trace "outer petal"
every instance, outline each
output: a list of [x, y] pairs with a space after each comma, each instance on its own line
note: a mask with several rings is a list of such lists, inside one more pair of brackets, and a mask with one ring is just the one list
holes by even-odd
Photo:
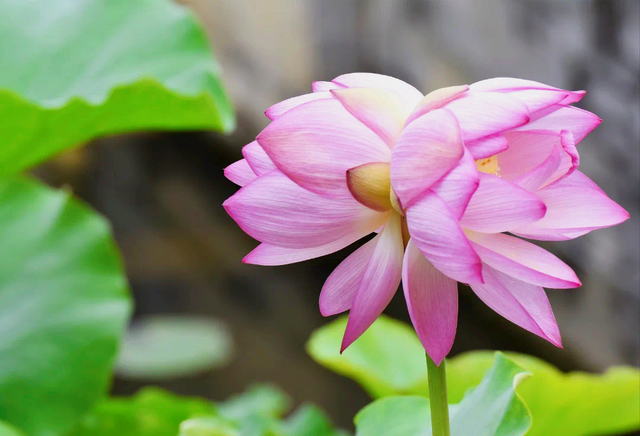
[[505, 94], [486, 92], [468, 92], [460, 98], [454, 100], [444, 106], [455, 115], [459, 122], [465, 143], [502, 132], [526, 124], [529, 120], [529, 112], [526, 106], [520, 101]]
[[308, 248], [286, 248], [262, 243], [247, 255], [243, 260], [244, 263], [268, 266], [272, 266], [290, 264], [304, 261], [333, 253], [340, 250], [362, 238], [376, 231], [383, 225], [386, 220], [386, 214], [381, 214], [376, 219], [362, 223], [362, 225], [352, 232], [334, 241], [327, 244]]
[[584, 95], [585, 91], [568, 91], [546, 85], [535, 81], [512, 78], [493, 78], [477, 82], [470, 86], [471, 90], [476, 91], [491, 91], [507, 93], [525, 103], [531, 112], [540, 110], [554, 104], [561, 103], [568, 104], [579, 101]]
[[369, 73], [350, 73], [336, 77], [333, 82], [347, 88], [379, 88], [393, 91], [399, 94], [409, 110], [413, 109], [423, 97], [422, 93], [411, 85], [403, 81], [393, 77], [379, 74]]
[[325, 99], [307, 103], [292, 110], [266, 127], [258, 136], [257, 140], [278, 168], [299, 185], [312, 191], [326, 195], [342, 195], [350, 196], [346, 184], [346, 170], [370, 162], [388, 162], [390, 158], [390, 151], [387, 145], [373, 132], [355, 118], [335, 99]]
[[305, 248], [316, 247], [332, 243], [355, 233], [364, 226], [368, 228], [373, 222], [377, 223], [381, 214], [363, 206], [352, 198], [337, 200], [324, 197], [304, 189], [294, 183], [277, 169], [262, 176], [244, 187], [222, 204], [229, 214], [247, 234], [260, 241], [273, 245], [290, 248]]
[[537, 191], [537, 195], [545, 204], [547, 208], [547, 214], [539, 221], [515, 229], [514, 233], [530, 238], [542, 240], [561, 240], [572, 239], [595, 229], [609, 227], [621, 223], [629, 218], [629, 213], [598, 189], [594, 189], [591, 184], [583, 181], [587, 177], [578, 172], [576, 172], [570, 176]]
[[504, 234], [485, 234], [473, 232], [467, 232], [467, 236], [472, 242], [473, 247], [479, 255], [483, 262], [497, 270], [518, 279], [535, 285], [559, 289], [580, 287], [581, 283], [573, 270], [567, 265], [555, 256], [542, 248], [523, 240]]
[[469, 89], [469, 85], [462, 85], [460, 86], [454, 86], [437, 89], [424, 96], [413, 110], [411, 114], [406, 121], [406, 124], [408, 124], [426, 113], [443, 106], [453, 100], [459, 97]]
[[374, 238], [366, 243], [341, 262], [326, 280], [320, 293], [319, 304], [320, 311], [323, 316], [329, 316], [341, 313], [351, 308], [354, 299], [360, 283], [377, 246], [378, 239]]
[[401, 222], [401, 217], [395, 213], [390, 215], [389, 221], [385, 227], [374, 239], [376, 243], [375, 249], [360, 281], [351, 309], [341, 348], [341, 353], [366, 330], [384, 310], [394, 295], [400, 283], [404, 248], [402, 237]]
[[235, 162], [228, 166], [224, 170], [224, 174], [227, 179], [240, 186], [243, 186], [247, 184], [257, 178], [257, 176], [244, 158]]
[[440, 273], [422, 254], [410, 239], [404, 257], [402, 276], [403, 287], [409, 313], [415, 329], [428, 355], [439, 365], [450, 351], [454, 341], [457, 325], [458, 303], [458, 295], [457, 282]]
[[415, 120], [406, 127], [393, 150], [390, 169], [392, 186], [403, 207], [408, 207], [415, 199], [454, 167], [464, 154], [464, 147], [457, 121], [450, 112], [441, 109], [432, 111]]
[[429, 191], [408, 208], [406, 212], [408, 230], [415, 245], [436, 268], [449, 277], [460, 282], [469, 283], [482, 281], [480, 259], [471, 246], [454, 214], [440, 197], [431, 191]]
[[314, 93], [318, 92], [322, 92], [329, 91], [336, 89], [342, 89], [345, 87], [343, 86], [333, 82], [323, 81], [314, 81], [312, 84], [312, 89]]
[[559, 133], [563, 130], [569, 130], [572, 134], [577, 145], [583, 138], [600, 124], [602, 120], [593, 113], [572, 106], [554, 105], [546, 109], [535, 113], [532, 117], [531, 122], [516, 129], [521, 131], [538, 130], [550, 130]]
[[395, 92], [384, 89], [374, 88], [350, 88], [330, 91], [352, 115], [376, 133], [389, 147], [393, 148], [402, 130], [405, 121], [409, 114], [409, 110], [399, 95]]
[[465, 146], [470, 152], [474, 159], [483, 159], [491, 157], [508, 149], [509, 147], [509, 142], [502, 132], [497, 134], [491, 135], [475, 140], [465, 142]]
[[503, 135], [509, 140], [509, 148], [498, 155], [501, 177], [507, 180], [513, 180], [532, 170], [543, 163], [549, 156], [555, 147], [560, 148], [561, 163], [553, 174], [549, 176], [546, 184], [572, 173], [579, 166], [579, 157], [573, 136], [568, 130], [563, 130], [558, 133], [548, 130], [538, 131], [519, 131], [507, 132]]
[[477, 189], [479, 185], [479, 178], [477, 168], [474, 159], [466, 149], [464, 155], [453, 169], [432, 186], [432, 191], [436, 193], [439, 197], [443, 199], [458, 220], [462, 217], [473, 194]]
[[513, 183], [531, 192], [534, 192], [552, 177], [556, 172], [560, 166], [561, 162], [561, 156], [560, 147], [554, 146], [551, 152], [545, 161], [530, 171], [525, 173], [513, 180]]
[[290, 110], [303, 104], [312, 101], [333, 98], [330, 92], [315, 92], [313, 93], [305, 94], [293, 97], [282, 101], [270, 107], [265, 111], [265, 115], [272, 121], [277, 119], [286, 113]]
[[244, 146], [242, 150], [242, 154], [251, 168], [256, 175], [261, 175], [271, 171], [276, 168], [274, 164], [256, 140]]
[[483, 265], [484, 284], [472, 284], [471, 288], [481, 300], [500, 315], [519, 326], [547, 340], [558, 347], [562, 347], [560, 333], [547, 297], [543, 288], [520, 281], [498, 271], [487, 265]]
[[497, 233], [514, 229], [531, 222], [539, 220], [545, 215], [545, 204], [537, 196], [514, 184], [492, 175], [480, 173], [480, 185], [473, 195], [460, 222], [463, 228], [488, 233]]

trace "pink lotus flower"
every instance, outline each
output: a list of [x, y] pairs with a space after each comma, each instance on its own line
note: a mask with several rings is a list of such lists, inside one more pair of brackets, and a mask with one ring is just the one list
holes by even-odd
[[540, 240], [566, 240], [625, 221], [630, 215], [608, 197], [598, 186], [577, 170], [579, 159], [576, 145], [602, 121], [595, 115], [569, 105], [580, 100], [584, 92], [570, 92], [527, 80], [500, 78], [437, 90], [425, 96], [409, 84], [387, 76], [359, 73], [342, 75], [331, 82], [314, 82], [313, 93], [284, 100], [265, 111], [271, 122], [254, 141], [243, 148], [244, 158], [225, 169], [226, 177], [243, 187], [223, 204], [225, 208], [243, 230], [262, 244], [246, 256], [243, 262], [262, 265], [280, 265], [302, 261], [335, 252], [372, 233], [378, 234], [353, 252], [331, 273], [320, 293], [320, 312], [327, 316], [350, 310], [342, 351], [358, 338], [384, 310], [402, 282], [411, 320], [428, 354], [438, 365], [450, 351], [455, 336], [458, 306], [457, 282], [467, 283], [483, 302], [505, 318], [560, 347], [560, 333], [543, 287], [572, 288], [582, 285], [572, 269], [548, 251], [513, 235]]

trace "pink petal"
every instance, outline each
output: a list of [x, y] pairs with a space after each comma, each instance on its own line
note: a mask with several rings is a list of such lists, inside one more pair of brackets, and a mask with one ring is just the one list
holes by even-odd
[[468, 283], [482, 281], [481, 272], [481, 262], [464, 233], [453, 212], [439, 196], [430, 190], [417, 200], [406, 212], [408, 230], [415, 245], [436, 268], [449, 277], [460, 282]]
[[314, 192], [329, 195], [350, 196], [346, 183], [346, 170], [370, 162], [388, 162], [390, 158], [390, 148], [372, 131], [354, 117], [335, 99], [325, 99], [307, 103], [292, 110], [266, 127], [258, 136], [257, 140], [278, 168], [299, 185]]
[[409, 111], [398, 94], [390, 90], [375, 88], [349, 88], [330, 91], [336, 97], [351, 114], [377, 134], [389, 147], [393, 148], [402, 130], [405, 121], [409, 115]]
[[546, 85], [538, 82], [527, 80], [511, 78], [493, 78], [474, 83], [469, 88], [474, 91], [491, 91], [507, 93], [511, 96], [516, 98], [526, 104], [531, 113], [559, 103], [568, 104], [579, 101], [585, 93], [584, 91], [568, 91]]
[[400, 284], [404, 249], [401, 226], [401, 218], [398, 214], [392, 213], [386, 226], [374, 239], [376, 243], [374, 251], [360, 281], [350, 312], [348, 321], [341, 348], [341, 353], [362, 334], [375, 320], [383, 311], [391, 300]]
[[602, 120], [596, 115], [585, 110], [570, 106], [555, 105], [532, 115], [531, 122], [518, 128], [519, 131], [542, 130], [550, 130], [559, 134], [562, 130], [569, 130], [572, 134], [577, 145], [583, 138], [600, 124]]
[[450, 112], [441, 109], [432, 111], [415, 120], [405, 128], [392, 152], [392, 156], [390, 169], [392, 186], [403, 207], [408, 207], [411, 203], [415, 199], [454, 167], [464, 154], [464, 147], [457, 122]]
[[316, 247], [332, 243], [353, 234], [363, 227], [369, 228], [373, 225], [373, 230], [380, 226], [380, 220], [384, 215], [363, 206], [352, 198], [346, 198], [338, 200], [320, 196], [297, 185], [277, 169], [262, 176], [244, 187], [222, 204], [229, 214], [248, 235], [267, 244], [290, 248], [305, 248]]
[[279, 118], [290, 110], [311, 101], [333, 98], [330, 92], [315, 92], [313, 93], [305, 94], [293, 97], [282, 101], [270, 107], [265, 111], [265, 115], [272, 121]]
[[423, 97], [414, 109], [406, 121], [407, 125], [414, 120], [428, 112], [441, 107], [465, 93], [469, 89], [469, 85], [462, 85], [460, 86], [454, 86], [437, 89]]
[[343, 86], [329, 81], [314, 81], [312, 84], [312, 89], [314, 93], [319, 92], [323, 92], [330, 91], [336, 89], [342, 89], [345, 87]]
[[583, 173], [577, 170], [571, 174], [570, 177], [564, 178], [553, 183], [555, 184], [553, 185], [562, 183], [562, 186], [567, 187], [572, 186], [578, 188], [586, 188], [593, 189], [601, 193], [606, 195], [605, 191], [600, 188], [597, 184], [590, 179]]
[[560, 147], [561, 162], [556, 170], [544, 183], [548, 183], [570, 174], [579, 166], [579, 158], [573, 136], [568, 130], [563, 130], [558, 133], [548, 130], [538, 131], [517, 131], [507, 132], [503, 135], [509, 140], [509, 148], [497, 156], [500, 168], [500, 176], [506, 180], [513, 180], [531, 171], [545, 162], [554, 148]]
[[569, 96], [568, 96], [562, 101], [561, 102], [562, 105], [569, 105], [573, 103], [579, 102], [586, 94], [586, 91], [582, 90], [578, 90], [580, 91], [572, 91]]
[[484, 284], [472, 284], [471, 287], [478, 297], [489, 307], [508, 320], [521, 327], [547, 340], [558, 347], [562, 348], [560, 333], [547, 297], [543, 288], [518, 280], [500, 272], [484, 264], [483, 269]]
[[469, 87], [475, 91], [508, 91], [528, 89], [559, 90], [559, 88], [554, 87], [535, 81], [525, 79], [506, 77], [498, 77], [494, 78], [486, 79], [474, 83]]
[[327, 244], [315, 247], [303, 248], [287, 248], [261, 243], [243, 259], [243, 263], [267, 266], [272, 266], [290, 264], [304, 261], [333, 253], [342, 249], [362, 238], [378, 230], [383, 223], [386, 222], [386, 216], [381, 215], [378, 219], [366, 222], [361, 226], [352, 232], [334, 241]]
[[531, 192], [535, 192], [540, 187], [557, 171], [561, 163], [561, 156], [560, 147], [554, 146], [547, 159], [539, 165], [528, 172], [520, 176], [513, 180], [513, 183]]
[[402, 99], [409, 110], [413, 109], [423, 97], [422, 93], [411, 85], [403, 81], [393, 77], [379, 74], [369, 73], [351, 73], [336, 77], [333, 82], [347, 88], [375, 88], [384, 89], [396, 92]]
[[352, 304], [359, 286], [369, 263], [374, 253], [379, 239], [375, 238], [366, 243], [341, 262], [326, 280], [320, 293], [319, 304], [320, 311], [323, 316], [331, 316], [345, 311], [351, 309]]
[[488, 233], [496, 233], [510, 230], [540, 219], [545, 215], [545, 204], [537, 196], [514, 184], [492, 175], [480, 173], [480, 185], [473, 195], [460, 222], [463, 228]]
[[581, 286], [581, 282], [571, 268], [555, 256], [542, 248], [521, 239], [503, 234], [487, 234], [472, 232], [467, 232], [467, 236], [472, 242], [474, 248], [483, 262], [497, 270], [518, 279], [535, 285], [559, 289], [573, 288]]
[[529, 120], [529, 112], [526, 106], [520, 101], [505, 94], [486, 92], [468, 92], [460, 98], [453, 100], [444, 107], [451, 111], [458, 120], [465, 143], [502, 132], [526, 124]]
[[498, 134], [491, 135], [475, 140], [465, 142], [465, 146], [470, 152], [474, 159], [483, 159], [491, 157], [508, 149], [509, 147], [509, 143], [504, 134], [500, 133]]
[[555, 104], [558, 104], [566, 99], [571, 94], [568, 92], [563, 90], [541, 89], [525, 89], [521, 90], [515, 90], [507, 92], [508, 95], [517, 99], [526, 105], [530, 112], [533, 113], [547, 108]]
[[545, 204], [547, 208], [547, 214], [539, 221], [514, 229], [514, 233], [530, 238], [542, 240], [561, 240], [572, 239], [595, 229], [609, 227], [621, 223], [629, 218], [629, 213], [598, 189], [594, 189], [591, 181], [585, 183], [586, 176], [578, 172], [574, 172], [571, 176], [538, 190], [537, 195]]
[[251, 168], [255, 174], [260, 175], [267, 173], [276, 168], [275, 166], [262, 147], [255, 141], [253, 141], [242, 148], [242, 153]]
[[226, 178], [236, 184], [236, 185], [243, 186], [247, 184], [257, 178], [257, 176], [244, 158], [235, 162], [228, 166], [224, 170], [224, 174]]
[[457, 282], [440, 273], [422, 254], [410, 239], [407, 246], [403, 263], [402, 278], [404, 293], [409, 313], [415, 329], [428, 355], [438, 366], [450, 351], [454, 341], [457, 325], [458, 303], [458, 295]]
[[473, 194], [477, 189], [479, 185], [479, 178], [477, 168], [474, 159], [466, 149], [464, 154], [456, 166], [431, 187], [432, 191], [442, 198], [457, 219], [462, 217]]

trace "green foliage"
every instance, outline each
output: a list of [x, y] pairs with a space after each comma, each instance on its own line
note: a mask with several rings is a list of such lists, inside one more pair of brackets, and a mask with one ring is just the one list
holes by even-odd
[[78, 428], [68, 436], [177, 436], [179, 429], [180, 423], [191, 418], [198, 417], [215, 416], [216, 412], [212, 403], [202, 399], [177, 396], [157, 388], [145, 388], [131, 398], [114, 398], [106, 399], [99, 403], [93, 412], [85, 416]]
[[[450, 407], [451, 436], [523, 436], [531, 426], [531, 418], [524, 404], [516, 394], [515, 389], [526, 373], [518, 366], [500, 353], [496, 353], [494, 366], [488, 371], [478, 387], [468, 393], [458, 405]], [[431, 436], [429, 399], [421, 396], [406, 396], [404, 397], [387, 397], [376, 401], [359, 412], [355, 419], [358, 436]]]
[[285, 421], [281, 424], [281, 432], [283, 436], [349, 436], [346, 432], [335, 429], [330, 421], [323, 411], [314, 405], [307, 404], [300, 407]]
[[[508, 357], [535, 375], [532, 380], [524, 383], [517, 389], [533, 416], [533, 426], [527, 436], [544, 436], [555, 434], [566, 436], [585, 436], [617, 434], [640, 429], [640, 374], [637, 369], [626, 367], [613, 367], [602, 375], [577, 372], [565, 374], [549, 364], [534, 357], [510, 353]], [[456, 381], [452, 381], [451, 396], [453, 402], [461, 398], [467, 388], [476, 384], [491, 363], [491, 352], [470, 352], [452, 359], [452, 365], [455, 369]]]
[[155, 315], [137, 320], [129, 330], [123, 342], [118, 362], [118, 375], [130, 378], [157, 379], [175, 378], [189, 375], [226, 364], [231, 356], [232, 343], [230, 335], [224, 325], [211, 319], [188, 316]]
[[[533, 374], [532, 378], [518, 387], [517, 391], [531, 412], [533, 424], [528, 436], [543, 436], [555, 434], [566, 436], [586, 436], [615, 434], [640, 428], [640, 374], [637, 369], [626, 367], [614, 367], [602, 375], [579, 373], [564, 374], [552, 366], [534, 357], [508, 353], [508, 357]], [[340, 356], [339, 351], [341, 338], [346, 325], [346, 318], [341, 318], [315, 331], [307, 345], [308, 352], [316, 361], [334, 371], [355, 380], [374, 398], [396, 395], [428, 395], [423, 349], [414, 331], [410, 326], [383, 316], [378, 319], [367, 332]], [[465, 392], [480, 383], [484, 373], [490, 368], [493, 358], [491, 352], [471, 352], [449, 360], [447, 368], [449, 399], [453, 404], [461, 401]]]
[[85, 416], [78, 428], [67, 436], [253, 436], [348, 436], [335, 430], [322, 411], [313, 406], [303, 406], [293, 413], [291, 417], [283, 421], [282, 416], [288, 409], [289, 398], [280, 390], [270, 385], [263, 384], [252, 387], [245, 392], [231, 398], [224, 402], [216, 404], [203, 399], [178, 396], [157, 388], [145, 388], [131, 398], [113, 398], [103, 400], [92, 413]]
[[342, 317], [322, 327], [314, 332], [307, 344], [307, 350], [313, 359], [337, 373], [355, 380], [374, 398], [392, 395], [418, 393], [414, 388], [423, 381], [426, 387], [426, 369], [424, 357], [424, 349], [412, 329], [402, 323], [387, 317], [382, 316], [352, 345], [341, 354], [335, 344], [340, 344], [347, 324], [347, 317]]
[[18, 430], [14, 427], [8, 424], [1, 421], [0, 422], [0, 436], [25, 436], [22, 432]]
[[6, 60], [0, 73], [0, 174], [9, 174], [34, 165], [68, 148], [79, 145], [98, 136], [124, 132], [160, 129], [212, 129], [228, 132], [235, 126], [231, 106], [219, 80], [219, 67], [211, 55], [206, 34], [188, 10], [170, 0], [13, 0], [2, 4], [0, 16], [0, 57]]
[[0, 267], [0, 327], [0, 419], [12, 424], [31, 436], [60, 434], [68, 430], [107, 390], [119, 341], [124, 332], [131, 306], [121, 261], [105, 220], [65, 192], [46, 188], [26, 178], [0, 179], [0, 242], [4, 255]]
[[187, 420], [181, 423], [179, 429], [179, 436], [241, 436], [239, 430], [233, 425], [218, 417], [206, 417], [202, 418], [195, 418]]
[[288, 396], [278, 388], [269, 384], [260, 384], [252, 387], [241, 394], [235, 396], [218, 405], [219, 413], [230, 421], [241, 422], [256, 416], [264, 418], [279, 418], [290, 408], [290, 400]]
[[[0, 354], [0, 419], [16, 426], [30, 436], [59, 436], [68, 432], [106, 394], [117, 349], [132, 307], [120, 258], [106, 221], [64, 192], [51, 190], [13, 174], [43, 161], [64, 150], [102, 135], [153, 129], [210, 129], [229, 131], [234, 123], [231, 107], [218, 78], [219, 68], [211, 55], [205, 32], [186, 9], [169, 0], [10, 0], [0, 7], [0, 56], [6, 60], [0, 73], [0, 236], [4, 256], [0, 265]], [[100, 432], [112, 424], [134, 419], [127, 412], [128, 403], [106, 401], [83, 422], [84, 426], [98, 425]], [[140, 414], [140, 425], [154, 427], [151, 415]], [[17, 433], [3, 423], [0, 435]], [[181, 414], [170, 436], [177, 434], [177, 424], [186, 417]], [[154, 418], [175, 419], [162, 412]], [[103, 434], [123, 434], [118, 429]], [[144, 403], [146, 393], [136, 400]]]

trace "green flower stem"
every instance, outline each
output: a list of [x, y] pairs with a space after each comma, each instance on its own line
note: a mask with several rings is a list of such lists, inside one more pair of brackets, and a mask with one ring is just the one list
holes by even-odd
[[432, 432], [432, 436], [450, 436], [450, 430], [446, 375], [445, 361], [444, 360], [438, 368], [428, 354], [426, 354], [431, 416]]

